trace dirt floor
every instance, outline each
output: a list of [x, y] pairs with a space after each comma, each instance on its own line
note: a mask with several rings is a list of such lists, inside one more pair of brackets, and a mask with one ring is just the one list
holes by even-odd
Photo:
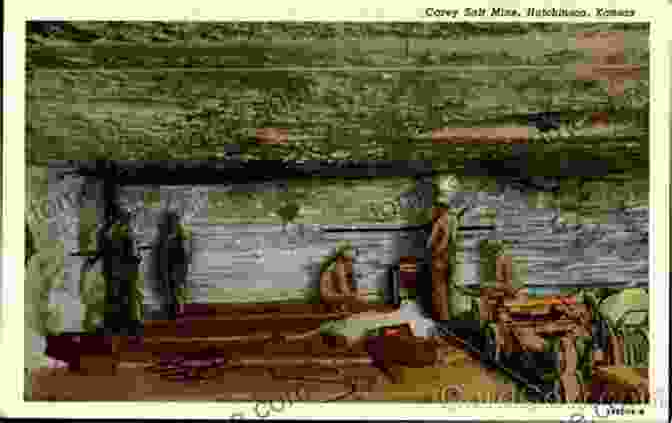
[[492, 371], [484, 369], [476, 359], [469, 357], [462, 351], [455, 350], [441, 367], [409, 368], [393, 369], [392, 379], [373, 366], [366, 365], [343, 368], [310, 368], [290, 367], [279, 369], [251, 368], [241, 369], [229, 369], [218, 372], [217, 376], [203, 381], [168, 381], [146, 370], [144, 364], [123, 362], [114, 376], [88, 376], [76, 374], [65, 369], [38, 369], [32, 373], [33, 400], [44, 401], [254, 401], [281, 400], [316, 401], [351, 400], [436, 401], [443, 399], [453, 401], [509, 401], [514, 387]]

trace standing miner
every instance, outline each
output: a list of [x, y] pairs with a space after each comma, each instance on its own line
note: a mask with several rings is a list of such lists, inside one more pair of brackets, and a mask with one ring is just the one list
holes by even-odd
[[177, 317], [179, 307], [185, 301], [186, 283], [188, 272], [190, 252], [190, 248], [189, 242], [191, 238], [181, 223], [179, 215], [175, 211], [170, 211], [166, 213], [161, 236], [159, 242], [159, 255], [158, 265], [159, 277], [166, 296], [169, 316], [173, 319]]

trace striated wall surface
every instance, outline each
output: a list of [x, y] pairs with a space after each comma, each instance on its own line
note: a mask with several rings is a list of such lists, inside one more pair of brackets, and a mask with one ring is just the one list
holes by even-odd
[[[391, 230], [405, 223], [403, 216], [390, 210], [389, 219], [370, 211], [385, 208], [396, 195], [389, 182], [367, 180], [355, 182], [351, 192], [362, 192], [366, 195], [350, 195], [348, 207], [342, 206], [336, 214], [328, 209], [336, 204], [327, 197], [312, 202], [306, 199], [299, 217], [284, 230], [281, 221], [273, 212], [273, 203], [259, 199], [269, 192], [291, 192], [285, 181], [244, 189], [231, 185], [184, 187], [124, 187], [120, 193], [121, 203], [135, 210], [139, 244], [150, 245], [155, 242], [160, 214], [167, 208], [178, 210], [194, 235], [194, 255], [189, 283], [196, 301], [259, 301], [295, 299], [316, 285], [320, 260], [341, 241], [349, 240], [358, 251], [356, 273], [361, 288], [384, 289], [387, 283], [387, 271], [402, 255], [423, 256], [428, 233], [422, 230], [406, 231]], [[498, 191], [466, 191], [474, 186], [465, 180], [461, 193], [452, 201], [455, 206], [473, 205], [464, 218], [463, 225], [495, 224], [497, 230], [460, 232], [459, 271], [457, 279], [468, 286], [479, 282], [478, 240], [493, 237], [511, 240], [518, 276], [531, 286], [554, 287], [583, 285], [640, 286], [648, 284], [648, 207], [637, 203], [645, 200], [645, 190], [635, 194], [629, 206], [618, 208], [608, 201], [587, 199], [577, 211], [557, 210], [548, 200], [547, 195], [521, 192], [507, 186]], [[101, 221], [99, 185], [76, 178], [61, 182], [51, 176], [49, 186], [49, 198], [61, 207], [50, 218], [50, 237], [63, 240], [64, 250], [79, 250], [80, 229]], [[158, 304], [151, 249], [142, 252], [147, 304]], [[65, 290], [73, 297], [77, 293], [82, 259], [65, 255]], [[321, 228], [348, 225], [390, 227], [389, 231], [323, 232]], [[342, 181], [320, 184], [310, 181], [307, 198], [321, 197], [310, 189], [320, 186], [321, 194], [343, 192]], [[412, 183], [395, 184], [397, 198], [401, 193], [408, 197]], [[247, 215], [258, 200], [262, 210], [256, 215]], [[371, 190], [360, 187], [368, 184], [385, 186], [389, 189]], [[59, 198], [78, 198], [77, 204], [53, 200]], [[485, 210], [495, 211], [492, 217], [485, 217]]]

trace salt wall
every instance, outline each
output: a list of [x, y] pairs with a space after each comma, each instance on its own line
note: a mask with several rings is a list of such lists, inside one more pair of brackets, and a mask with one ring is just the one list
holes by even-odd
[[[363, 179], [348, 183], [341, 180], [279, 181], [269, 184], [230, 185], [183, 187], [124, 187], [120, 193], [121, 203], [137, 210], [137, 227], [140, 244], [149, 245], [155, 241], [161, 212], [167, 208], [178, 210], [194, 234], [194, 258], [189, 282], [195, 301], [228, 302], [246, 302], [296, 299], [315, 286], [320, 261], [339, 241], [348, 240], [358, 249], [357, 280], [361, 288], [381, 289], [386, 286], [388, 268], [404, 255], [422, 256], [427, 234], [421, 231], [323, 232], [319, 229], [326, 226], [385, 226], [393, 228], [406, 222], [391, 203], [396, 198], [423, 190], [411, 178]], [[461, 185], [462, 193], [454, 199], [456, 205], [474, 204], [464, 219], [463, 225], [497, 224], [496, 236], [512, 241], [519, 276], [530, 285], [553, 287], [573, 285], [600, 285], [627, 286], [648, 284], [648, 187], [646, 181], [605, 181], [586, 184], [583, 200], [572, 198], [576, 190], [568, 186], [561, 195], [561, 213], [551, 206], [548, 193], [523, 193], [506, 185], [490, 184], [490, 188], [465, 178]], [[49, 197], [56, 205], [50, 212], [49, 236], [62, 239], [65, 250], [77, 250], [81, 228], [102, 219], [100, 184], [79, 178], [60, 180], [49, 170]], [[496, 235], [489, 230], [460, 233], [459, 280], [468, 285], [478, 283], [478, 241]], [[281, 198], [296, 198], [301, 207], [300, 216], [283, 232], [280, 218], [272, 213]], [[151, 251], [143, 251], [147, 307], [158, 304]], [[70, 295], [76, 295], [82, 259], [66, 255], [65, 286]], [[75, 206], [57, 198], [76, 199]], [[493, 219], [486, 217], [485, 209], [495, 212]]]

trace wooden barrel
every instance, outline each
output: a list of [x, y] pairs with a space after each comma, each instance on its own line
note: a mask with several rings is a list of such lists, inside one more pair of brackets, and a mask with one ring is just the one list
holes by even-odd
[[417, 288], [417, 258], [410, 256], [404, 256], [406, 257], [401, 257], [399, 266], [400, 274], [400, 288], [413, 289]]

